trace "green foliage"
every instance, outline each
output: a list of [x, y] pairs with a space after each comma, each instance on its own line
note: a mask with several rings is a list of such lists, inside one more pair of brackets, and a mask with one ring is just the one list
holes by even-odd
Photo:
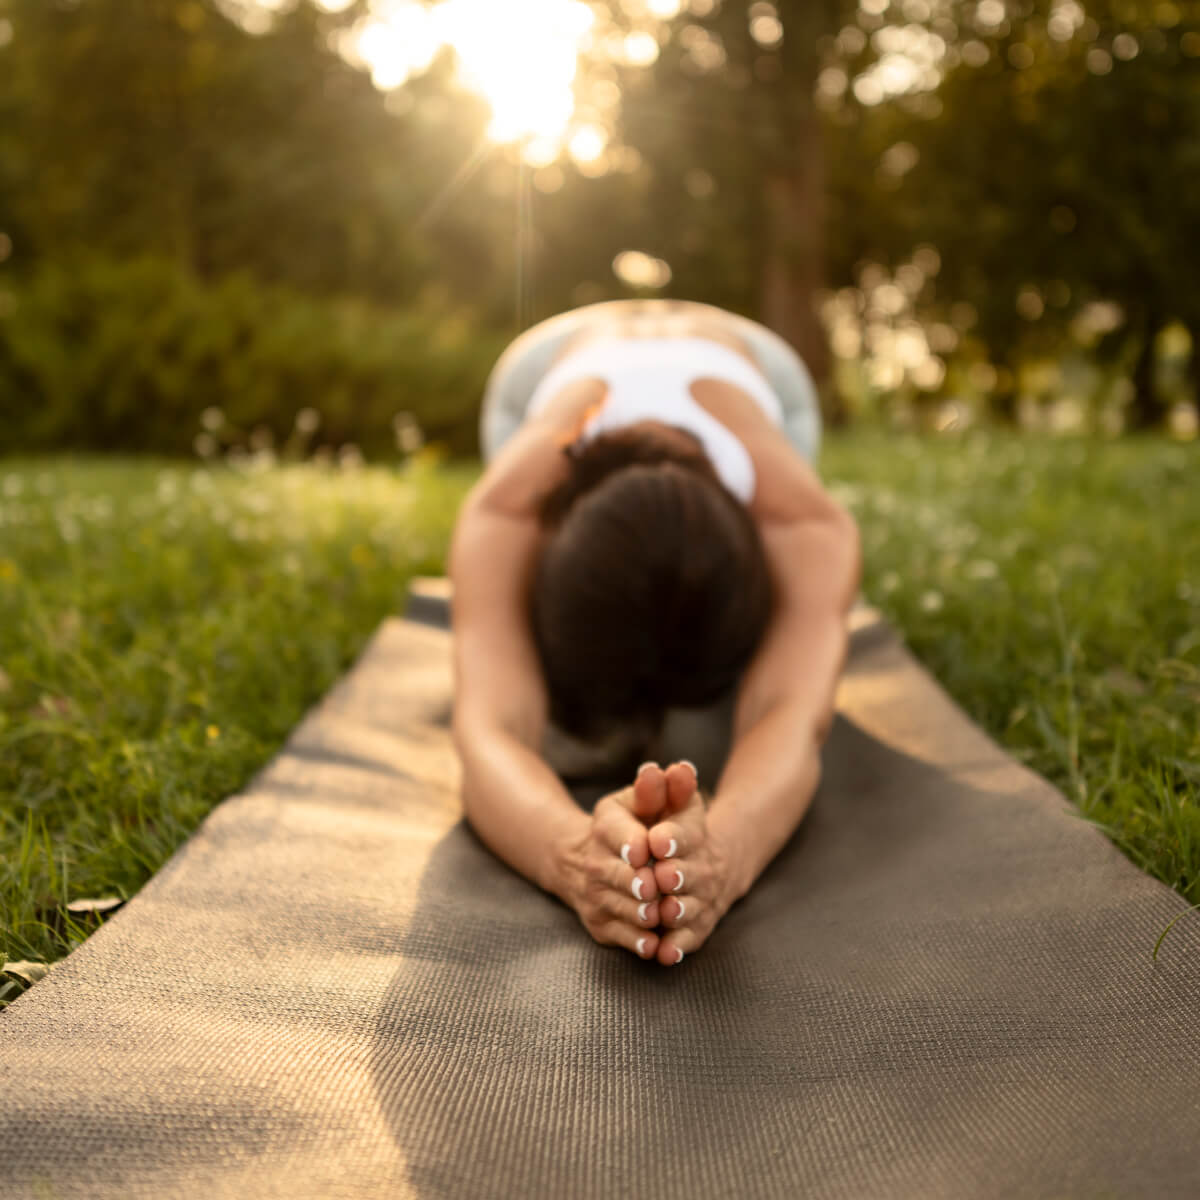
[[822, 459], [823, 474], [860, 523], [865, 564], [864, 592], [904, 631], [913, 649], [967, 712], [1018, 758], [1051, 780], [1137, 864], [1194, 901], [1200, 899], [1200, 638], [1200, 500], [1193, 483], [1200, 468], [1200, 446], [1132, 438], [1125, 441], [1025, 439], [976, 431], [952, 440], [857, 436], [851, 441], [832, 441]]
[[426, 435], [463, 454], [475, 451], [479, 400], [487, 373], [502, 348], [502, 339], [477, 333], [465, 321], [427, 310], [391, 311], [354, 299], [322, 299], [259, 283], [245, 272], [207, 284], [174, 262], [146, 258], [121, 263], [91, 258], [75, 263], [52, 261], [12, 284], [0, 330], [0, 449], [66, 447], [190, 454], [204, 408], [220, 407], [233, 427], [266, 426], [280, 442], [290, 433], [296, 413], [307, 406], [321, 413], [321, 438], [336, 444], [353, 441], [374, 457], [394, 451], [393, 419], [398, 412], [411, 412]]
[[[1085, 352], [1134, 382], [1134, 422], [1155, 425], [1173, 400], [1200, 394], [1200, 350], [1176, 368], [1153, 357], [1163, 330], [1185, 328], [1200, 348], [1200, 291], [1189, 271], [1200, 172], [1200, 2], [1129, 3], [1121, 0], [859, 4], [854, 0], [780, 0], [757, 9], [745, 0], [683, 7], [675, 19], [655, 20], [643, 4], [594, 4], [598, 31], [576, 81], [578, 120], [610, 128], [614, 152], [598, 164], [519, 166], [520, 146], [496, 147], [486, 139], [487, 105], [457, 84], [450, 50], [389, 94], [337, 52], [369, 5], [328, 13], [307, 0], [271, 7], [214, 0], [89, 0], [85, 3], [4, 0], [0, 71], [0, 261], [0, 271], [32, 272], [85, 257], [171, 259], [213, 287], [237, 272], [314, 297], [356, 296], [390, 309], [435, 306], [504, 333], [573, 305], [631, 294], [611, 270], [616, 253], [636, 247], [668, 260], [674, 293], [762, 319], [798, 347], [819, 377], [829, 352], [818, 303], [832, 291], [860, 289], [859, 326], [867, 334], [904, 324], [953, 329], [930, 348], [946, 365], [900, 387], [923, 401], [956, 395], [961, 374], [982, 358], [998, 367], [994, 412], [1013, 415], [1023, 364], [1057, 357], [1098, 300], [1119, 305], [1116, 327]], [[920, 246], [936, 248], [940, 263], [898, 310], [874, 304], [865, 273], [904, 266]], [[654, 32], [660, 52], [651, 67], [620, 64], [610, 26]], [[922, 81], [863, 89], [884, 67], [903, 76], [922, 53], [929, 56]], [[262, 18], [253, 37], [227, 17], [239, 11]], [[866, 337], [867, 356], [890, 357], [879, 341]], [[106, 445], [163, 445], [134, 435]], [[163, 421], [178, 432], [168, 388]], [[879, 383], [886, 404], [899, 398], [891, 383]]]
[[361, 648], [379, 621], [402, 607], [409, 576], [439, 570], [455, 513], [474, 471], [433, 467], [423, 453], [400, 468], [326, 469], [306, 463], [266, 471], [158, 463], [34, 461], [0, 467], [0, 504], [4, 533], [0, 569], [0, 961], [57, 958], [84, 938], [98, 918], [67, 913], [68, 900], [135, 893], [220, 799], [243, 785]]

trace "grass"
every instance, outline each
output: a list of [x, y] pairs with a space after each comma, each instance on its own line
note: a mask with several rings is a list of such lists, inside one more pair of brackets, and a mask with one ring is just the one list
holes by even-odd
[[[241, 787], [357, 653], [382, 617], [399, 609], [412, 574], [441, 572], [457, 505], [479, 469], [417, 460], [403, 468], [215, 467], [175, 463], [50, 460], [0, 463], [0, 959], [54, 962], [87, 936], [101, 918], [68, 914], [68, 900], [136, 893], [220, 799]], [[1038, 441], [976, 432], [956, 441], [862, 434], [827, 445], [821, 473], [860, 520], [866, 561], [865, 589], [966, 710], [1016, 756], [1053, 781], [1139, 865], [1195, 904], [1200, 890], [1200, 445], [1158, 441]], [[0, 1006], [26, 986], [13, 975], [0, 977]]]

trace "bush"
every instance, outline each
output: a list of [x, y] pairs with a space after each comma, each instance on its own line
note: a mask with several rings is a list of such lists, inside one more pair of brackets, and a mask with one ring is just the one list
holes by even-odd
[[287, 438], [299, 409], [312, 408], [321, 414], [320, 442], [355, 442], [371, 457], [394, 453], [393, 419], [398, 412], [412, 412], [428, 440], [444, 441], [453, 454], [476, 454], [478, 413], [485, 377], [504, 346], [503, 336], [476, 331], [465, 318], [422, 310], [386, 310], [352, 299], [317, 298], [262, 284], [246, 273], [204, 282], [176, 263], [160, 259], [44, 263], [28, 276], [9, 282], [0, 302], [0, 452], [75, 449], [191, 454], [203, 410], [216, 405], [234, 428], [268, 427], [277, 441]]

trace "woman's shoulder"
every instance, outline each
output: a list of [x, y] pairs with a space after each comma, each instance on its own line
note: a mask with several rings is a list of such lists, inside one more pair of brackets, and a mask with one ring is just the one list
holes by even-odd
[[472, 489], [471, 496], [473, 502], [514, 517], [535, 518], [539, 500], [565, 477], [568, 465], [563, 449], [577, 435], [589, 409], [603, 399], [604, 385], [594, 380], [580, 380], [568, 385], [534, 415], [528, 416], [522, 424], [503, 444]]
[[799, 453], [781, 430], [774, 426], [750, 431], [745, 443], [754, 465], [756, 478], [755, 491], [749, 507], [752, 515], [763, 525], [791, 523], [842, 516], [841, 507], [825, 487], [814, 467]]
[[780, 426], [770, 419], [759, 404], [734, 385], [717, 379], [701, 379], [692, 384], [690, 391], [695, 402], [740, 441], [749, 455], [755, 474], [755, 490], [749, 506], [752, 515], [763, 521], [787, 521], [799, 519], [821, 505], [826, 493], [815, 471], [796, 450]]

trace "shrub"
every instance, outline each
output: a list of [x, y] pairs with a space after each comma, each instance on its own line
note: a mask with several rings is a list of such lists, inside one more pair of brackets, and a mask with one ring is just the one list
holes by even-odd
[[477, 420], [485, 377], [504, 345], [503, 336], [475, 329], [467, 318], [423, 307], [390, 311], [353, 299], [315, 297], [264, 284], [244, 273], [204, 282], [175, 262], [149, 258], [121, 262], [95, 258], [77, 262], [45, 262], [27, 276], [8, 281], [0, 306], [0, 452], [75, 449], [190, 454], [204, 409], [219, 406], [233, 428], [268, 427], [277, 441], [286, 438], [300, 409], [312, 408], [321, 414], [320, 440], [334, 445], [354, 441], [371, 457], [394, 452], [393, 419], [398, 412], [412, 412], [428, 440], [444, 441], [453, 454], [477, 453]]

